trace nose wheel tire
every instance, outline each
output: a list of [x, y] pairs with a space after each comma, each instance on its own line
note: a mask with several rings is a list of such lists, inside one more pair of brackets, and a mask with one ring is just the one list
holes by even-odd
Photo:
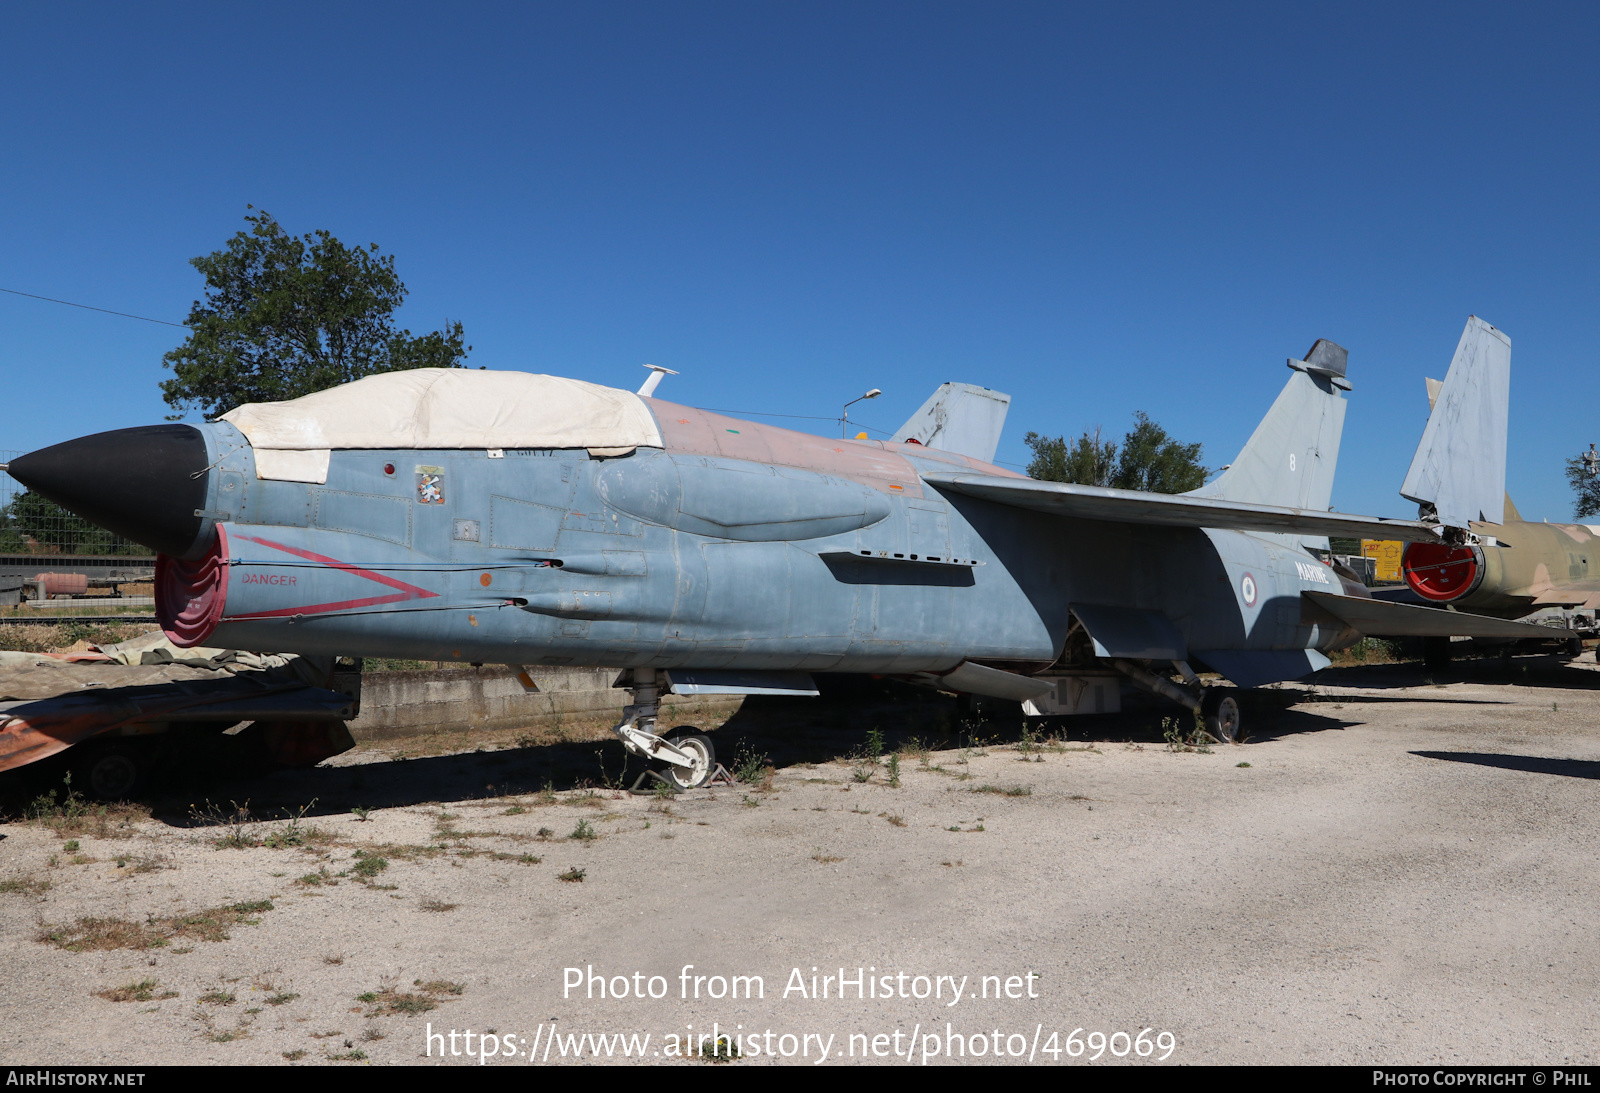
[[684, 790], [702, 787], [710, 781], [716, 769], [715, 751], [711, 740], [703, 734], [690, 732], [674, 732], [664, 738], [693, 759], [692, 767], [683, 767], [676, 764], [666, 764], [662, 773], [676, 788]]
[[1202, 698], [1201, 713], [1205, 731], [1220, 743], [1241, 743], [1245, 737], [1239, 701], [1232, 689], [1220, 688], [1207, 688]]

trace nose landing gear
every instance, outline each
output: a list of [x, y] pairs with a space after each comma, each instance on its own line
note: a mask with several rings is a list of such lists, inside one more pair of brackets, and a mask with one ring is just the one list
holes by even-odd
[[628, 688], [633, 701], [623, 710], [623, 719], [613, 729], [629, 752], [662, 764], [664, 771], [656, 776], [679, 790], [694, 789], [709, 784], [721, 769], [716, 760], [714, 746], [709, 738], [685, 726], [664, 737], [655, 732], [662, 686], [654, 669], [633, 669]]

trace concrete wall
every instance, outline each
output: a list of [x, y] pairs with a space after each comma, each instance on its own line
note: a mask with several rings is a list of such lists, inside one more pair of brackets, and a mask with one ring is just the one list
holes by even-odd
[[[629, 696], [625, 689], [612, 687], [618, 669], [537, 668], [533, 675], [541, 693], [527, 694], [510, 668], [488, 665], [476, 668], [363, 673], [360, 716], [348, 725], [357, 740], [387, 739], [445, 731], [548, 727], [560, 717], [611, 718], [618, 721]], [[696, 708], [726, 714], [738, 709], [742, 696], [680, 698], [673, 695], [663, 703], [663, 721], [668, 721], [670, 709]]]

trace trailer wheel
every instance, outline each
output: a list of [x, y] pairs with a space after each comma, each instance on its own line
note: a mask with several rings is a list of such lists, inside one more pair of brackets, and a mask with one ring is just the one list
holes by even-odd
[[96, 748], [77, 762], [79, 777], [89, 797], [101, 800], [120, 800], [132, 797], [143, 786], [147, 773], [147, 757], [137, 749], [126, 745], [110, 745]]
[[1220, 743], [1241, 743], [1245, 737], [1243, 729], [1240, 705], [1234, 689], [1212, 687], [1205, 690], [1202, 697], [1201, 713], [1205, 731]]

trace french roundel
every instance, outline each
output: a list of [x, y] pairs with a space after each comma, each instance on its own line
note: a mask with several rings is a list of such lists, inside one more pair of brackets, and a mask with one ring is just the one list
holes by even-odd
[[1252, 574], [1245, 573], [1240, 582], [1240, 590], [1243, 601], [1246, 606], [1254, 606], [1257, 599], [1257, 584]]

